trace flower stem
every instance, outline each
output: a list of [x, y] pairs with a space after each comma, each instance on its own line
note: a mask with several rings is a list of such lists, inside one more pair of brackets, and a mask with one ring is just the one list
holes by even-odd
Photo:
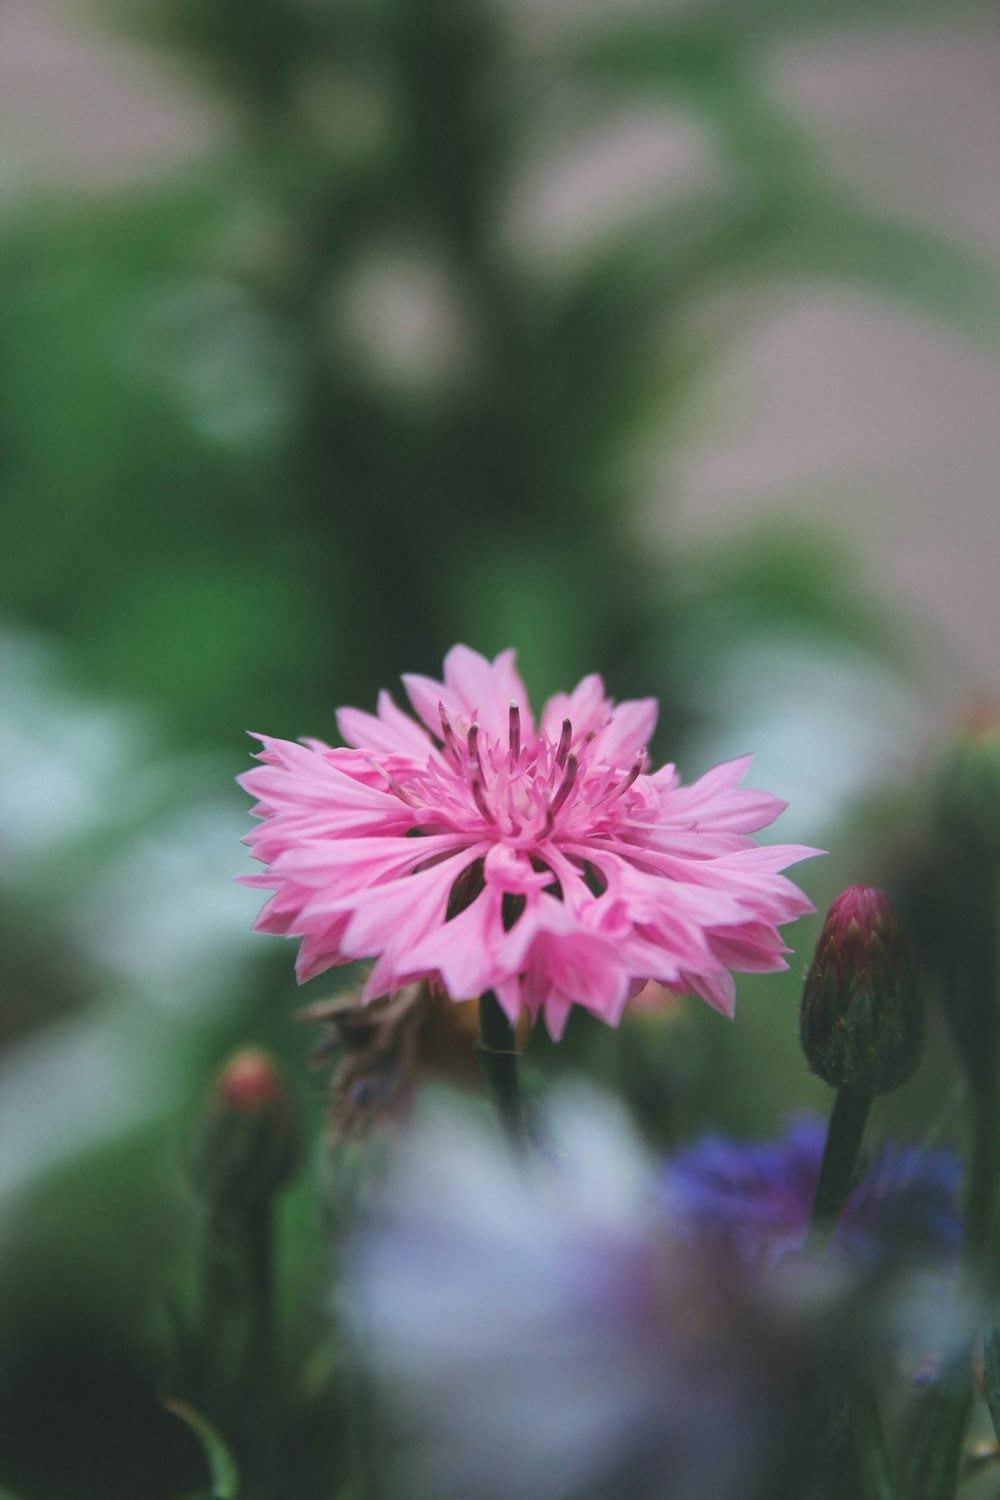
[[518, 1055], [514, 1029], [493, 992], [488, 990], [481, 997], [479, 1003], [479, 1037], [478, 1048], [482, 1069], [498, 1116], [512, 1143], [519, 1147], [524, 1146], [525, 1134], [518, 1071]]
[[863, 1493], [867, 1500], [893, 1500], [894, 1490], [890, 1460], [875, 1393], [867, 1383], [859, 1383], [851, 1394], [849, 1410], [853, 1446]]
[[276, 1408], [273, 1387], [275, 1373], [274, 1302], [274, 1211], [272, 1202], [262, 1201], [248, 1205], [240, 1212], [220, 1212], [210, 1215], [203, 1254], [203, 1329], [212, 1390], [210, 1409], [234, 1438], [242, 1456], [248, 1495], [267, 1492], [272, 1459]]
[[[825, 1239], [836, 1226], [851, 1189], [856, 1164], [872, 1102], [872, 1096], [842, 1088], [838, 1091], [831, 1115], [809, 1225], [809, 1238], [814, 1244]], [[865, 1385], [858, 1384], [844, 1396], [850, 1419], [844, 1458], [853, 1471], [852, 1488], [869, 1500], [892, 1500], [893, 1488], [875, 1393]]]
[[810, 1222], [810, 1232], [827, 1232], [835, 1226], [850, 1191], [855, 1166], [872, 1102], [872, 1096], [842, 1089], [838, 1092], [830, 1120]]
[[936, 1382], [919, 1396], [912, 1418], [912, 1440], [906, 1447], [903, 1481], [901, 1492], [902, 1500], [954, 1500], [958, 1487], [965, 1434], [973, 1404], [971, 1361], [967, 1355], [951, 1359]]

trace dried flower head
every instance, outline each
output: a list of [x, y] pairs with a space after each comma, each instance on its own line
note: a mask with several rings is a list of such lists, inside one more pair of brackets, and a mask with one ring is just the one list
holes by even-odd
[[720, 765], [686, 787], [671, 764], [651, 773], [646, 750], [658, 714], [655, 699], [612, 704], [597, 675], [547, 701], [537, 727], [510, 650], [490, 662], [465, 646], [455, 646], [445, 659], [443, 683], [417, 675], [403, 678], [419, 724], [381, 693], [376, 717], [349, 707], [339, 711], [338, 726], [350, 749], [262, 737], [261, 765], [240, 778], [262, 820], [247, 841], [268, 870], [246, 881], [274, 892], [258, 919], [257, 929], [302, 938], [297, 970], [301, 982], [349, 959], [376, 959], [362, 997], [369, 1000], [421, 979], [432, 980], [458, 1001], [492, 990], [513, 1022], [524, 1008], [559, 1037], [574, 1002], [616, 1025], [629, 998], [651, 979], [678, 993], [695, 992], [724, 1014], [732, 1016], [735, 996], [731, 970], [770, 971], [786, 967], [777, 927], [811, 908], [808, 899], [779, 871], [816, 851], [793, 845], [756, 846], [749, 835], [773, 821], [785, 804], [768, 794], [739, 787], [750, 757]]
[[471, 1086], [480, 1078], [474, 1051], [475, 1019], [422, 981], [362, 1005], [354, 993], [315, 1004], [300, 1012], [300, 1019], [322, 1025], [324, 1033], [312, 1052], [313, 1063], [320, 1066], [336, 1053], [340, 1059], [331, 1080], [331, 1122], [335, 1138], [361, 1141], [381, 1125], [408, 1118], [420, 1081], [427, 1078], [457, 1086]]

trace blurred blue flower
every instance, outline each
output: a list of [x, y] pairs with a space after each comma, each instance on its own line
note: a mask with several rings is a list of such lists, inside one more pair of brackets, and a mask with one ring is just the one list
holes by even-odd
[[[687, 1224], [689, 1233], [735, 1254], [746, 1268], [774, 1265], [782, 1256], [803, 1246], [820, 1170], [826, 1127], [818, 1120], [800, 1116], [776, 1141], [742, 1142], [720, 1135], [709, 1135], [677, 1153], [666, 1168], [662, 1193], [672, 1217]], [[943, 1148], [925, 1150], [882, 1145], [848, 1199], [833, 1240], [847, 1258], [871, 1268], [887, 1259], [916, 1266], [944, 1266], [956, 1256], [961, 1236], [957, 1196], [961, 1164], [953, 1151]]]

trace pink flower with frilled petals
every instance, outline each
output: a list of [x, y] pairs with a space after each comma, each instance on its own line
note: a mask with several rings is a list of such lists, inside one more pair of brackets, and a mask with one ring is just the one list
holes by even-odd
[[731, 970], [768, 972], [786, 967], [777, 927], [813, 907], [780, 870], [816, 851], [795, 845], [756, 846], [748, 835], [773, 822], [785, 804], [771, 795], [739, 787], [750, 757], [720, 765], [685, 787], [672, 764], [650, 773], [646, 750], [658, 713], [653, 698], [613, 705], [596, 674], [548, 701], [536, 726], [510, 649], [491, 662], [461, 644], [445, 657], [443, 684], [416, 674], [402, 679], [419, 724], [382, 692], [376, 717], [349, 707], [337, 714], [344, 749], [262, 737], [261, 764], [240, 777], [262, 821], [246, 840], [267, 871], [246, 881], [274, 892], [257, 919], [258, 930], [302, 938], [296, 971], [301, 982], [351, 959], [375, 959], [363, 996], [369, 999], [424, 977], [440, 984], [457, 1001], [493, 990], [511, 1021], [525, 1008], [558, 1038], [574, 1002], [616, 1025], [627, 1001], [649, 978], [679, 993], [695, 992], [728, 1017], [735, 1007]]

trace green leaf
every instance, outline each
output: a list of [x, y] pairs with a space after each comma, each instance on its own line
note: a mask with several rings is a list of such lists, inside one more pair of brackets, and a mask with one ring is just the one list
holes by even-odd
[[755, 55], [734, 45], [730, 37], [704, 28], [662, 28], [654, 26], [609, 32], [573, 48], [572, 68], [587, 78], [682, 105], [704, 120], [722, 151], [763, 190], [779, 199], [816, 184], [824, 174], [822, 160], [814, 149], [809, 134], [785, 108], [775, 102], [758, 76]]
[[[734, 39], [758, 44], [778, 35], [783, 39], [802, 33], [826, 34], [841, 28], [900, 22], [913, 30], [923, 25], [940, 25], [942, 12], [939, 0], [755, 0], [751, 6], [738, 0], [709, 0], [698, 12], [705, 25], [719, 28]], [[947, 13], [949, 28], [960, 23], [986, 19], [991, 11], [979, 0], [951, 0]]]
[[[822, 276], [877, 289], [944, 320], [981, 345], [996, 351], [1000, 312], [1000, 279], [994, 266], [948, 236], [906, 221], [887, 219], [868, 211], [832, 175], [808, 132], [770, 93], [757, 73], [755, 52], [739, 44], [729, 31], [715, 33], [710, 25], [682, 26], [650, 24], [604, 32], [574, 48], [569, 68], [584, 78], [685, 106], [701, 120], [744, 183], [746, 201], [732, 200], [740, 212], [719, 226], [714, 240], [701, 247], [690, 289], [732, 276], [744, 287], [748, 277]], [[670, 244], [669, 207], [663, 217], [663, 233]]]
[[208, 1462], [211, 1478], [211, 1489], [207, 1492], [216, 1500], [236, 1500], [239, 1486], [239, 1475], [235, 1461], [222, 1437], [210, 1422], [200, 1413], [187, 1403], [177, 1397], [165, 1395], [161, 1399], [164, 1407], [185, 1422], [199, 1440]]
[[[883, 27], [896, 21], [904, 23], [910, 32], [941, 28], [941, 7], [937, 0], [755, 0], [750, 6], [743, 0], [704, 0], [695, 11], [691, 8], [671, 14], [641, 15], [633, 20], [606, 25], [602, 18], [592, 29], [631, 45], [636, 54], [644, 48], [656, 56], [691, 46], [692, 38], [748, 53], [778, 40], [783, 42], [806, 35], [826, 36], [839, 30]], [[988, 21], [992, 11], [982, 0], [953, 0], [948, 12], [948, 26]]]
[[881, 219], [831, 199], [826, 205], [815, 204], [803, 211], [790, 210], [784, 223], [776, 223], [761, 235], [757, 246], [743, 245], [732, 268], [742, 283], [748, 275], [787, 279], [792, 276], [828, 277], [874, 289], [939, 318], [988, 351], [997, 352], [1000, 323], [1000, 278], [993, 267], [957, 242], [915, 224]]

